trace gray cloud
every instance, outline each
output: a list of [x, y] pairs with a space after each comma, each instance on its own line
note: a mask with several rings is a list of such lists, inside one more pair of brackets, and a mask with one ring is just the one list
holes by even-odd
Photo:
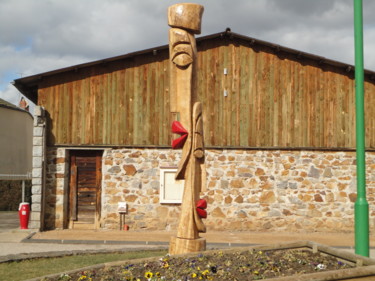
[[[89, 61], [119, 55], [168, 43], [168, 30], [166, 12], [168, 6], [180, 1], [164, 0], [81, 0], [77, 1], [43, 0], [32, 1], [28, 0], [1, 0], [0, 5], [0, 84], [0, 97], [16, 103], [20, 94], [8, 84], [14, 79], [25, 76]], [[232, 0], [191, 1], [205, 5], [202, 36], [222, 31], [229, 26], [234, 32], [292, 48], [352, 64], [354, 63], [353, 14], [352, 0]], [[375, 17], [371, 14], [375, 9], [375, 1], [364, 0], [365, 52], [365, 68], [375, 70], [375, 55], [372, 51], [375, 47]]]

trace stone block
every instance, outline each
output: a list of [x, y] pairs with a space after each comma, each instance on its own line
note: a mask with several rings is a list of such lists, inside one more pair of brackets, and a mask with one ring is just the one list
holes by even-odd
[[143, 154], [139, 151], [137, 151], [128, 155], [130, 156], [128, 157], [133, 158], [138, 158]]
[[117, 174], [121, 172], [121, 168], [118, 166], [115, 166], [111, 167], [111, 168], [107, 170], [107, 172], [113, 174]]
[[282, 189], [287, 189], [288, 185], [288, 181], [283, 181], [277, 184], [277, 188]]
[[32, 178], [32, 185], [41, 185], [42, 183], [42, 182], [41, 178]]
[[41, 216], [41, 212], [37, 211], [31, 211], [30, 214], [30, 221], [40, 221]]
[[58, 148], [56, 152], [56, 157], [59, 158], [65, 158], [66, 156], [66, 149], [64, 148]]
[[210, 214], [211, 216], [215, 218], [216, 217], [220, 218], [224, 218], [226, 217], [224, 213], [222, 211], [220, 207], [217, 207], [211, 211]]
[[34, 127], [33, 132], [33, 136], [36, 137], [43, 137], [43, 135], [44, 127], [38, 126], [39, 127]]
[[259, 200], [259, 202], [264, 203], [274, 203], [276, 201], [276, 197], [273, 191], [266, 191], [268, 192], [263, 192], [260, 197]]
[[121, 159], [125, 158], [125, 155], [121, 153], [114, 153], [113, 156], [115, 158]]
[[35, 203], [33, 203], [32, 206], [32, 212], [41, 212], [41, 204]]
[[221, 155], [218, 157], [218, 161], [222, 161], [220, 162], [226, 161], [226, 156], [225, 155]]
[[41, 203], [41, 195], [37, 194], [34, 194], [30, 197], [32, 197], [32, 204], [39, 203]]
[[241, 210], [237, 213], [237, 217], [240, 218], [247, 218], [248, 217], [247, 213], [243, 210]]
[[258, 176], [265, 175], [265, 171], [261, 168], [257, 168], [255, 172], [255, 175]]
[[357, 194], [355, 193], [350, 193], [349, 196], [350, 202], [354, 203], [355, 202], [357, 198]]
[[314, 197], [314, 201], [317, 202], [323, 202], [323, 199], [320, 194], [315, 194]]
[[219, 194], [215, 194], [213, 199], [215, 200], [213, 201], [218, 203], [223, 201], [223, 196]]
[[32, 172], [32, 177], [35, 178], [41, 178], [42, 176], [42, 168], [34, 168]]
[[224, 175], [224, 171], [220, 169], [213, 169], [212, 172], [212, 176], [215, 177], [222, 177]]
[[318, 179], [320, 176], [320, 172], [319, 170], [314, 167], [316, 166], [311, 166], [309, 171], [308, 176], [314, 178]]
[[243, 203], [244, 202], [244, 198], [240, 195], [238, 196], [233, 200], [237, 203]]
[[34, 156], [33, 159], [32, 164], [33, 168], [42, 168], [43, 158], [40, 156]]
[[31, 189], [32, 194], [41, 194], [41, 185], [34, 185], [33, 183], [32, 187], [32, 191]]
[[276, 209], [272, 209], [268, 214], [268, 216], [273, 217], [279, 217], [281, 216], [281, 212], [280, 211]]
[[230, 183], [230, 187], [235, 188], [240, 188], [244, 187], [244, 184], [242, 179], [233, 179]]
[[131, 188], [137, 189], [141, 189], [142, 187], [142, 183], [141, 181], [137, 179], [137, 180], [132, 181], [131, 184]]
[[33, 139], [33, 145], [36, 146], [42, 146], [43, 144], [43, 137], [38, 137], [34, 136]]
[[330, 178], [334, 177], [333, 176], [331, 168], [325, 168], [324, 172], [323, 173], [323, 177]]
[[224, 200], [225, 204], [231, 204], [233, 200], [231, 196], [226, 196]]
[[65, 164], [66, 158], [64, 157], [57, 157], [59, 158], [55, 158], [54, 163], [57, 164]]
[[34, 156], [43, 157], [43, 147], [41, 146], [34, 146], [33, 149], [33, 158]]
[[137, 200], [138, 196], [134, 195], [129, 195], [125, 197], [126, 202], [135, 202]]
[[134, 165], [124, 165], [123, 168], [126, 174], [126, 175], [130, 176], [134, 176], [137, 172], [137, 170]]

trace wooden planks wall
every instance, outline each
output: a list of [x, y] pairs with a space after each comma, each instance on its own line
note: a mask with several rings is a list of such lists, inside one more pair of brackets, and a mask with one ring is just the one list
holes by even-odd
[[[355, 103], [354, 80], [345, 70], [303, 58], [299, 59], [290, 54], [278, 53], [263, 46], [249, 46], [248, 42], [225, 39], [214, 39], [198, 42], [198, 61], [199, 68], [198, 79], [199, 94], [204, 106], [205, 132], [205, 146], [244, 147], [274, 147], [355, 148]], [[150, 53], [102, 65], [93, 66], [73, 72], [62, 74], [43, 80], [38, 95], [38, 104], [46, 108], [50, 116], [50, 126], [49, 145], [169, 145], [171, 137], [170, 130], [169, 95], [169, 66], [167, 50], [160, 50], [156, 56]], [[375, 114], [375, 83], [366, 81], [365, 86], [367, 147], [375, 148], [374, 118]]]

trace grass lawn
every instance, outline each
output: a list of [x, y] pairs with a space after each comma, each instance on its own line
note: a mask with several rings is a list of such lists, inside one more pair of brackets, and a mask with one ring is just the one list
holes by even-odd
[[62, 272], [71, 270], [87, 266], [108, 262], [125, 260], [158, 256], [162, 256], [166, 254], [168, 250], [150, 250], [146, 251], [129, 252], [119, 253], [108, 253], [68, 256], [63, 257], [47, 258], [34, 259], [15, 262], [9, 262], [0, 264], [0, 281], [12, 281], [25, 280], [50, 274]]

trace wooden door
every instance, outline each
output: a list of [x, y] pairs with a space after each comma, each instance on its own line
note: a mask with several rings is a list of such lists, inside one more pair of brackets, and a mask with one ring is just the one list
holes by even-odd
[[69, 228], [91, 229], [95, 229], [99, 228], [101, 196], [101, 173], [102, 151], [86, 151], [72, 150], [70, 154], [70, 173], [69, 196]]

